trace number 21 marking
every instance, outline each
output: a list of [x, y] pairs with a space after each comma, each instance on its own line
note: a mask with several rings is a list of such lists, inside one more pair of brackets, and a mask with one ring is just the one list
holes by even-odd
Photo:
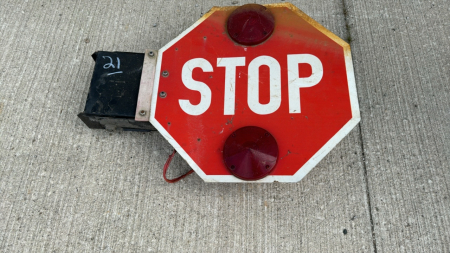
[[[103, 67], [105, 69], [114, 68], [112, 69], [116, 68], [116, 67], [113, 63], [113, 59], [109, 56], [103, 56], [103, 60], [104, 59], [108, 58], [110, 61], [110, 62], [105, 64]], [[120, 61], [119, 57], [116, 57], [117, 60], [117, 69], [120, 69]], [[123, 71], [116, 71], [118, 72], [108, 73], [107, 76], [115, 74], [123, 73]]]

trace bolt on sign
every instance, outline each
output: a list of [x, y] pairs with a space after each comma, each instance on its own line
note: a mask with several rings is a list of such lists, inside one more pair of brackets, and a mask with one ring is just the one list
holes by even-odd
[[290, 3], [261, 5], [251, 4], [238, 7], [214, 7], [198, 21], [161, 49], [158, 53], [151, 103], [150, 122], [174, 147], [201, 178], [208, 182], [296, 182], [300, 180], [358, 124], [360, 116], [349, 44], [332, 33]]

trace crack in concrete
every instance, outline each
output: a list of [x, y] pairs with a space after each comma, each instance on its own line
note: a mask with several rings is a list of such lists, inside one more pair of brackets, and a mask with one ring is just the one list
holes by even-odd
[[[361, 112], [361, 120], [359, 124], [360, 139], [362, 155], [362, 161], [364, 173], [364, 180], [366, 191], [367, 205], [369, 210], [369, 214], [371, 229], [373, 246], [374, 250], [374, 253], [377, 253], [377, 246], [374, 225], [372, 210], [372, 206], [368, 182], [368, 178], [365, 153], [363, 138], [362, 135], [362, 128], [361, 126], [363, 117]], [[349, 13], [348, 12], [348, 7], [346, 3], [346, 0], [341, 0], [342, 4], [344, 18], [346, 33], [346, 39], [347, 43], [351, 44], [353, 40], [351, 35], [351, 31], [349, 22], [348, 17]]]

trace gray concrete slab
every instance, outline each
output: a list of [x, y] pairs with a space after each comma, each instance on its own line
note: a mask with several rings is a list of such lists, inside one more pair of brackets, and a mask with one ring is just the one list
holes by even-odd
[[[172, 148], [158, 133], [111, 133], [87, 129], [75, 115], [83, 109], [93, 65], [90, 54], [97, 50], [143, 51], [148, 48], [159, 48], [183, 31], [214, 5], [230, 5], [231, 2], [157, 1], [125, 2], [89, 1], [48, 3], [44, 1], [32, 1], [20, 3], [2, 1], [1, 6], [1, 29], [0, 44], [3, 51], [0, 60], [1, 71], [0, 158], [0, 252], [28, 251], [187, 252], [251, 252], [346, 251], [351, 252], [372, 251], [371, 234], [361, 155], [360, 135], [357, 128], [301, 183], [252, 185], [238, 184], [205, 184], [198, 176], [192, 176], [175, 185], [166, 184], [162, 178], [162, 166]], [[303, 1], [294, 3], [336, 33], [342, 36], [344, 21], [339, 2], [318, 4]], [[173, 164], [173, 174], [188, 170], [188, 165], [177, 156]]]
[[362, 113], [361, 127], [368, 181], [377, 252], [450, 252], [450, 204], [449, 193], [450, 171], [450, 98], [449, 80], [450, 76], [450, 1], [349, 1], [348, 6], [348, 16], [359, 96]]
[[[166, 184], [162, 178], [162, 167], [172, 147], [157, 133], [111, 133], [87, 129], [75, 115], [83, 110], [93, 66], [90, 54], [97, 50], [110, 50], [142, 52], [149, 48], [160, 48], [189, 26], [214, 5], [232, 5], [233, 1], [91, 1], [67, 2], [27, 1], [5, 1], [0, 2], [0, 169], [0, 252], [96, 251], [117, 252], [424, 252], [448, 252], [449, 238], [449, 133], [449, 5], [446, 1], [423, 2], [389, 1], [293, 1], [297, 6], [342, 38], [351, 38], [351, 42], [362, 114], [362, 125], [355, 129], [301, 182], [294, 184], [207, 184], [194, 174], [176, 184]], [[189, 170], [188, 165], [177, 155], [171, 167], [171, 176]]]

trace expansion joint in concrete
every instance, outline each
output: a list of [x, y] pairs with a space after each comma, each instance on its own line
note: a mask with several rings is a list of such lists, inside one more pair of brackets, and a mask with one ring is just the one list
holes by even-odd
[[[364, 179], [366, 191], [367, 204], [368, 208], [371, 227], [372, 240], [373, 244], [374, 253], [377, 253], [377, 248], [373, 217], [372, 210], [372, 205], [370, 195], [370, 190], [368, 180], [368, 175], [367, 170], [365, 153], [364, 142], [362, 135], [362, 128], [361, 126], [363, 118], [361, 112], [361, 121], [359, 125], [360, 138], [362, 157], [362, 161], [364, 173]], [[345, 36], [345, 40], [351, 45], [353, 40], [351, 32], [351, 29], [349, 21], [349, 13], [348, 6], [346, 0], [342, 0], [342, 5], [345, 25], [345, 29], [346, 33]]]

